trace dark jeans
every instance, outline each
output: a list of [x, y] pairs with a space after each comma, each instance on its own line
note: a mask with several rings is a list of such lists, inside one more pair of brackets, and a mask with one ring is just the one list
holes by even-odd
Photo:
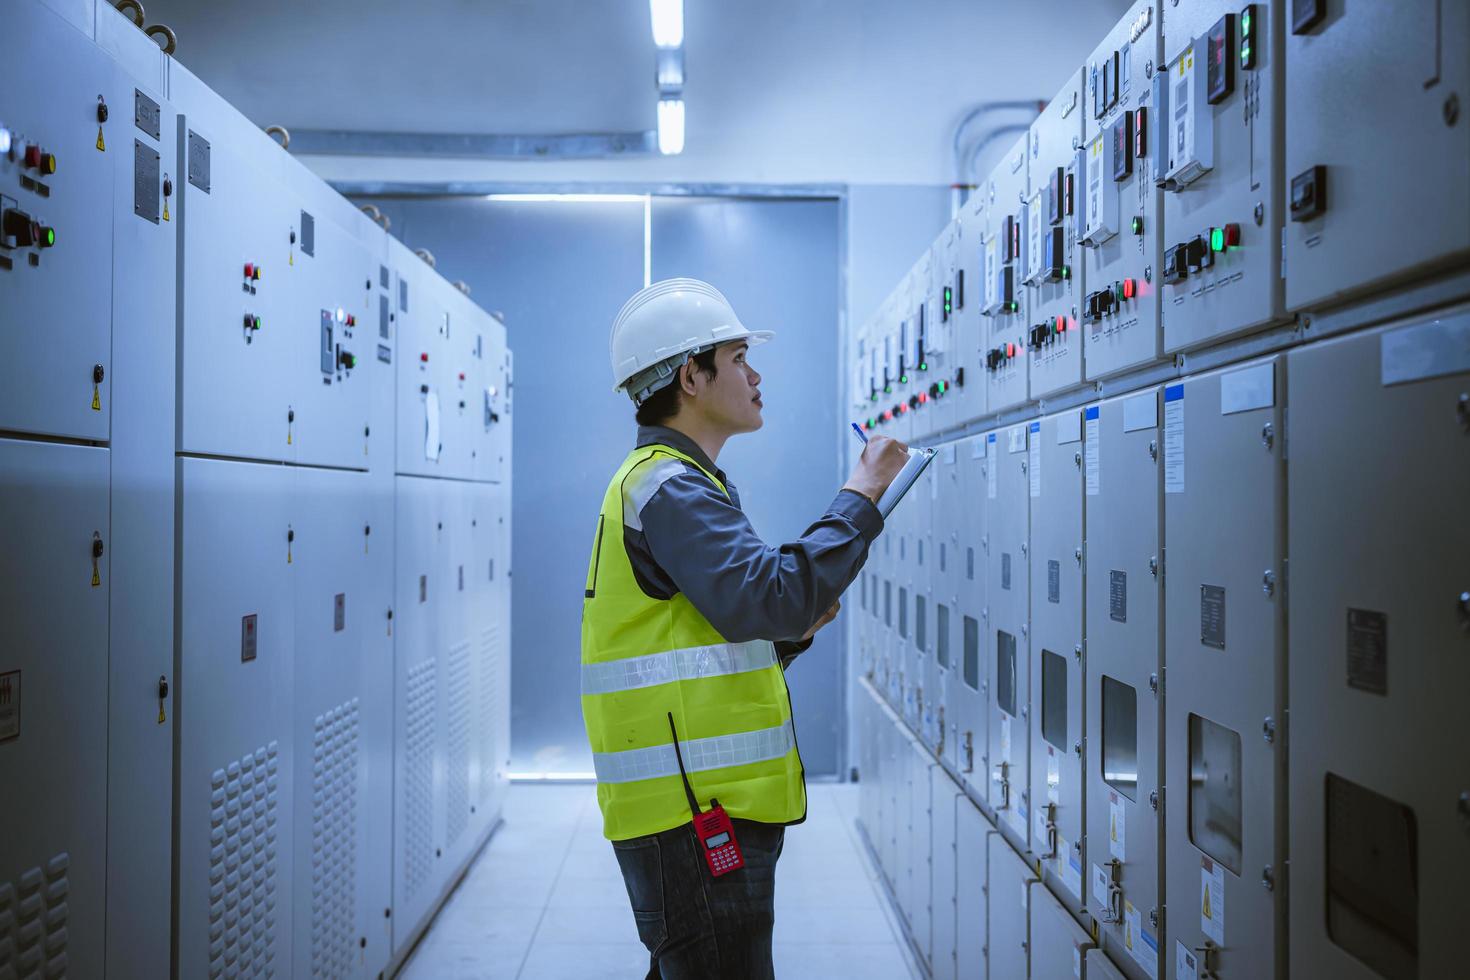
[[653, 835], [613, 843], [630, 899], [640, 939], [652, 954], [648, 980], [774, 980], [772, 937], [774, 918], [774, 871], [784, 843], [784, 827], [738, 819], [732, 820], [745, 867], [713, 879], [690, 824]]

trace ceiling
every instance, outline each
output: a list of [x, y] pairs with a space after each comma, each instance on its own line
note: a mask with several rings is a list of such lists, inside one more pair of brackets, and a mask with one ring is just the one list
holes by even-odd
[[[686, 0], [688, 147], [680, 158], [547, 162], [317, 158], [310, 163], [327, 177], [440, 180], [947, 183], [953, 179], [950, 144], [953, 127], [969, 107], [985, 99], [1049, 98], [1129, 6], [1122, 0]], [[148, 0], [149, 23], [167, 23], [179, 36], [178, 58], [260, 125], [432, 132], [548, 133], [644, 130], [655, 127], [654, 55], [646, 0], [357, 0], [257, 0], [229, 5], [199, 0]]]

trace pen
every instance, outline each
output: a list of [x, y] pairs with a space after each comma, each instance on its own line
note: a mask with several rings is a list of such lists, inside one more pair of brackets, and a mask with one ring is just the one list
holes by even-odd
[[858, 437], [865, 445], [868, 443], [868, 439], [860, 426], [855, 422], [851, 423], [851, 424], [854, 431]]

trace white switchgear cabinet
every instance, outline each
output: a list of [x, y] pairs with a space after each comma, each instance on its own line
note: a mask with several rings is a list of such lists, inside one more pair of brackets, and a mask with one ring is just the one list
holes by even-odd
[[992, 444], [985, 433], [959, 443], [957, 456], [962, 473], [959, 491], [949, 510], [962, 536], [955, 553], [957, 596], [952, 625], [954, 674], [951, 690], [954, 718], [952, 729], [955, 769], [976, 798], [988, 799], [988, 774], [989, 690], [986, 650], [989, 617], [987, 606], [988, 555], [986, 518], [989, 501], [986, 496], [989, 468], [996, 461], [985, 453]]
[[1050, 891], [1038, 884], [1031, 889], [1029, 930], [1031, 938], [1030, 976], [1039, 980], [1063, 980], [1082, 976], [1085, 954], [1093, 945], [1092, 939], [1063, 904]]
[[996, 978], [1025, 978], [1030, 976], [1031, 945], [1030, 912], [1033, 891], [1041, 888], [1032, 868], [1006, 841], [1000, 833], [988, 836], [988, 956], [989, 976]]
[[[957, 808], [966, 804], [963, 794], [941, 769], [935, 768], [931, 774], [930, 816], [932, 829], [931, 852], [931, 888], [929, 901], [931, 917], [930, 967], [932, 980], [957, 980], [957, 885], [960, 867], [957, 863]], [[974, 868], [964, 868], [964, 874], [974, 874]]]
[[997, 825], [1023, 851], [1030, 836], [1029, 764], [1030, 760], [1029, 721], [1031, 710], [1029, 583], [1030, 566], [1028, 425], [1024, 423], [987, 434], [992, 495], [987, 487], [988, 587], [988, 630], [982, 647], [989, 692], [988, 785], [986, 798], [994, 812]]
[[1041, 872], [1049, 887], [1068, 897], [1068, 904], [1083, 907], [1084, 895], [1086, 786], [1084, 780], [1084, 555], [1082, 410], [1072, 409], [1031, 422], [1030, 469], [1030, 667], [1032, 712], [1029, 727], [1031, 762], [1029, 783], [1032, 814], [1028, 848], [1041, 863]]
[[1286, 146], [1284, 165], [1286, 302], [1289, 309], [1309, 308], [1401, 280], [1464, 265], [1470, 252], [1470, 128], [1463, 119], [1470, 85], [1470, 6], [1436, 0], [1402, 0], [1389, 4], [1292, 3], [1285, 14], [1285, 100]]
[[1083, 132], [1082, 73], [1075, 70], [1031, 126], [1026, 150], [1029, 191], [1027, 207], [1026, 252], [1027, 315], [1024, 325], [1030, 396], [1036, 398], [1080, 385], [1083, 378], [1083, 342], [1079, 326], [1079, 303], [1087, 287], [1076, 245], [1085, 215], [1085, 157], [1080, 149]]
[[1087, 540], [1086, 663], [1088, 910], [1098, 925], [1098, 942], [1133, 980], [1159, 977], [1162, 903], [1162, 658], [1161, 443], [1158, 387], [1087, 406], [1084, 419], [1084, 473]]
[[1156, 73], [1151, 94], [1160, 116], [1171, 120], [1165, 137], [1169, 157], [1159, 157], [1165, 187], [1161, 302], [1165, 350], [1181, 350], [1271, 324], [1283, 317], [1283, 289], [1281, 265], [1282, 189], [1282, 31], [1284, 0], [1244, 5], [1222, 0], [1198, 0], [1167, 9], [1163, 19], [1166, 72]]
[[958, 680], [959, 620], [957, 613], [963, 570], [962, 537], [963, 511], [963, 468], [958, 445], [950, 443], [940, 447], [929, 468], [932, 473], [928, 486], [933, 508], [933, 550], [929, 557], [931, 564], [930, 615], [932, 619], [930, 633], [931, 654], [926, 662], [926, 687], [929, 691], [928, 737], [938, 757], [953, 766], [956, 758], [955, 724]]
[[980, 810], [965, 796], [956, 799], [956, 833], [955, 856], [957, 875], [955, 895], [956, 975], [961, 978], [985, 978], [988, 970], [989, 912], [989, 858], [993, 841], [1000, 841], [999, 836]]
[[981, 313], [987, 321], [984, 351], [986, 402], [989, 411], [996, 412], [1021, 404], [1028, 398], [1028, 359], [1025, 355], [1029, 292], [1023, 285], [1028, 269], [1027, 239], [1027, 150], [1030, 135], [1025, 135], [1007, 152], [977, 193], [985, 195], [986, 228], [982, 254], [983, 284]]
[[1464, 823], [1470, 768], [1456, 742], [1470, 670], [1466, 660], [1470, 535], [1462, 511], [1470, 486], [1465, 430], [1470, 423], [1470, 311], [1462, 307], [1299, 349], [1286, 357], [1292, 395], [1289, 508], [1291, 569], [1290, 666], [1291, 976], [1318, 972], [1340, 977], [1455, 975], [1463, 962], [1461, 892], [1470, 861]]
[[1154, 180], [1154, 159], [1167, 151], [1162, 141], [1168, 125], [1151, 97], [1153, 73], [1163, 70], [1162, 8], [1156, 0], [1138, 0], [1089, 57], [1083, 69], [1084, 165], [1078, 178], [1085, 207], [1079, 239], [1085, 291], [1081, 293], [1079, 309], [1088, 378], [1101, 378], [1156, 360], [1162, 351], [1159, 323], [1162, 199]]
[[[1211, 970], [1223, 980], [1280, 976], [1284, 971], [1286, 823], [1285, 622], [1285, 482], [1283, 412], [1287, 393], [1282, 359], [1275, 357], [1187, 379], [1164, 388], [1165, 702], [1166, 905], [1170, 943], [1201, 949], [1200, 974]], [[1172, 948], [1164, 951], [1169, 980], [1178, 980]]]

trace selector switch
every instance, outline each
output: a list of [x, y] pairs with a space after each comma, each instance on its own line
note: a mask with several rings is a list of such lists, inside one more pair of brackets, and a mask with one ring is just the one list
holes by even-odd
[[1290, 213], [1292, 222], [1306, 221], [1322, 215], [1327, 208], [1326, 193], [1326, 168], [1318, 164], [1292, 178], [1290, 188]]
[[1188, 278], [1189, 268], [1187, 258], [1187, 244], [1178, 244], [1167, 249], [1164, 256], [1163, 283], [1168, 284], [1175, 284]]
[[0, 232], [9, 247], [31, 247], [35, 242], [37, 226], [29, 214], [15, 209], [6, 209], [0, 219]]

